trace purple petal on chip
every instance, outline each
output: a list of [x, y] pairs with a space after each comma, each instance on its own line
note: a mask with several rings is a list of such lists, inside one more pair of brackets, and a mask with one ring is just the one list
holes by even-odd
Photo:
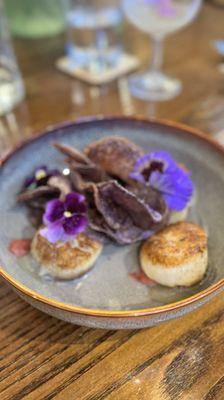
[[68, 218], [64, 218], [62, 224], [64, 232], [68, 235], [70, 235], [74, 236], [82, 232], [86, 229], [88, 222], [87, 218], [86, 217], [82, 215], [77, 214]]
[[46, 206], [45, 212], [43, 218], [43, 222], [47, 225], [56, 221], [60, 220], [63, 216], [64, 210], [65, 212], [64, 204], [63, 202], [57, 199], [55, 199], [50, 201], [49, 201]]

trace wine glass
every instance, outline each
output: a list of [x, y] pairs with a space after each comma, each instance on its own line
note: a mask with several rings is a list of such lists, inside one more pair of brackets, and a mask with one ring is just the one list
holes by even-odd
[[144, 73], [134, 75], [129, 78], [129, 85], [131, 93], [136, 97], [145, 100], [159, 101], [171, 99], [180, 93], [182, 86], [180, 81], [167, 76], [161, 70], [163, 58], [163, 41], [165, 36], [182, 28], [191, 22], [198, 13], [203, 0], [123, 0], [123, 6], [124, 12], [128, 19], [137, 27], [150, 35], [153, 42], [152, 59], [150, 69]]
[[70, 0], [67, 10], [67, 14], [66, 18], [68, 26], [67, 43], [66, 49], [69, 57], [73, 62], [76, 67], [78, 66], [95, 74], [99, 74], [117, 66], [122, 55], [122, 48], [120, 40], [120, 36], [123, 18], [123, 15], [120, 4], [120, 0]]

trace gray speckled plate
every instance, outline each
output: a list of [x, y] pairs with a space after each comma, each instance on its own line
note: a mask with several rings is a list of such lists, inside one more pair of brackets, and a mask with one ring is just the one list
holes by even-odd
[[[107, 328], [143, 328], [182, 315], [202, 304], [224, 288], [224, 265], [223, 260], [224, 244], [223, 240], [224, 224], [224, 151], [221, 147], [194, 130], [169, 122], [149, 121], [133, 118], [119, 118], [85, 120], [75, 123], [69, 123], [49, 129], [46, 133], [22, 145], [3, 161], [0, 171], [0, 255], [1, 263], [0, 274], [13, 286], [20, 296], [37, 308], [58, 318], [82, 325]], [[39, 275], [39, 268], [30, 255], [18, 259], [7, 250], [11, 239], [32, 236], [33, 232], [26, 216], [26, 207], [16, 204], [16, 194], [20, 189], [25, 177], [37, 166], [44, 163], [53, 167], [62, 166], [63, 158], [50, 144], [53, 139], [81, 149], [91, 142], [108, 135], [121, 135], [129, 138], [147, 150], [164, 149], [170, 152], [178, 161], [183, 163], [192, 171], [197, 190], [197, 201], [189, 216], [190, 220], [197, 222], [205, 228], [209, 237], [209, 266], [207, 274], [201, 283], [190, 288], [179, 288], [171, 289], [158, 285], [146, 286], [130, 277], [130, 273], [138, 270], [138, 245], [124, 246], [106, 245], [93, 270], [81, 279], [67, 282], [50, 280]]]

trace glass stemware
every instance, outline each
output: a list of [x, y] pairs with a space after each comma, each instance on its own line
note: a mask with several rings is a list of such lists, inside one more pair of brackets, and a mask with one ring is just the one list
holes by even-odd
[[100, 73], [116, 65], [119, 61], [122, 51], [122, 47], [120, 41], [120, 33], [123, 15], [120, 5], [120, 0], [70, 0], [66, 20], [67, 18], [68, 29], [67, 52], [69, 58], [73, 60], [75, 65], [93, 72]]
[[180, 93], [182, 86], [180, 81], [167, 76], [161, 70], [163, 58], [163, 41], [166, 36], [182, 28], [191, 22], [198, 13], [201, 6], [202, 0], [123, 0], [123, 8], [126, 16], [136, 27], [150, 35], [153, 43], [152, 50], [152, 59], [149, 71], [131, 76], [129, 80], [130, 92], [136, 97], [145, 100], [159, 101], [171, 99]]
[[8, 27], [7, 20], [4, 11], [4, 5], [2, 0], [0, 0], [0, 116], [6, 114], [12, 110], [14, 106], [18, 104], [24, 97], [25, 93], [23, 83], [19, 69], [13, 49], [10, 38], [10, 33]]

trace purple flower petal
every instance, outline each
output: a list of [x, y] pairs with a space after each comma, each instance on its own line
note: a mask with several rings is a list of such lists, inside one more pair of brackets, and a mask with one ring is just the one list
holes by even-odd
[[43, 221], [46, 226], [41, 232], [44, 237], [52, 243], [54, 243], [59, 240], [65, 242], [63, 241], [71, 240], [71, 238], [84, 231], [88, 223], [86, 212], [85, 197], [76, 192], [72, 192], [66, 196], [65, 201], [63, 201], [56, 199], [52, 200], [47, 203], [43, 219]]
[[160, 152], [155, 152], [149, 153], [138, 159], [136, 163], [133, 171], [130, 175], [131, 178], [141, 183], [145, 183], [145, 184], [149, 183], [149, 180], [151, 173], [155, 171], [164, 172], [165, 169], [174, 162], [171, 156], [167, 152], [163, 151], [158, 151]]
[[62, 225], [64, 230], [67, 235], [76, 235], [84, 231], [87, 226], [88, 222], [87, 218], [85, 216], [77, 214], [78, 215], [73, 215], [72, 217], [64, 219]]
[[[32, 185], [35, 184], [35, 186], [37, 186], [36, 173], [37, 175], [38, 171], [42, 170], [43, 171], [47, 174], [47, 167], [44, 165], [42, 165], [36, 168], [35, 169], [32, 176], [30, 176], [26, 179], [24, 183], [24, 187], [27, 188]], [[40, 185], [38, 182], [38, 186]]]
[[36, 182], [34, 177], [33, 176], [26, 178], [26, 179], [24, 183], [24, 188], [28, 188], [32, 185], [36, 183], [34, 182]]
[[150, 161], [155, 161], [160, 162], [164, 164], [164, 170], [168, 167], [177, 165], [176, 164], [175, 160], [172, 157], [169, 152], [163, 151], [156, 151], [149, 153], [148, 157], [152, 160]]
[[152, 173], [150, 180], [150, 185], [154, 188], [160, 191], [164, 198], [166, 202], [168, 207], [172, 210], [181, 211], [186, 207], [190, 200], [193, 194], [194, 188], [193, 182], [191, 180], [189, 174], [183, 171], [178, 165], [175, 171], [173, 169], [169, 170], [163, 174], [156, 172]]
[[183, 170], [175, 161], [170, 154], [164, 151], [157, 151], [145, 155], [139, 159], [137, 161], [133, 171], [130, 175], [131, 178], [146, 185], [149, 185], [160, 192], [170, 209], [180, 211], [188, 204], [193, 194], [194, 188], [189, 173]]
[[85, 197], [79, 193], [73, 192], [67, 195], [65, 199], [65, 210], [72, 212], [70, 213], [75, 213], [80, 214], [84, 213], [87, 211], [85, 203]]
[[49, 201], [46, 206], [45, 212], [43, 218], [43, 220], [44, 224], [49, 225], [47, 224], [52, 223], [61, 219], [65, 210], [63, 202], [57, 199], [56, 199]]
[[48, 169], [45, 165], [41, 165], [34, 170], [33, 175], [27, 178], [24, 183], [24, 187], [26, 188], [30, 188], [31, 186], [35, 188], [41, 186], [47, 185], [47, 183], [50, 177], [60, 175], [60, 173], [57, 169], [49, 170]]
[[39, 167], [35, 169], [34, 174], [34, 179], [37, 187], [39, 186], [46, 185], [49, 178], [49, 172], [46, 166], [42, 165], [44, 166], [39, 166]]
[[42, 165], [38, 166], [36, 169], [35, 167], [34, 173], [38, 172], [38, 170], [44, 170], [47, 174], [48, 170], [48, 169], [46, 165]]
[[63, 238], [64, 232], [63, 228], [60, 222], [58, 221], [54, 223], [49, 225], [46, 227], [40, 230], [40, 234], [45, 238], [51, 243], [55, 243]]

